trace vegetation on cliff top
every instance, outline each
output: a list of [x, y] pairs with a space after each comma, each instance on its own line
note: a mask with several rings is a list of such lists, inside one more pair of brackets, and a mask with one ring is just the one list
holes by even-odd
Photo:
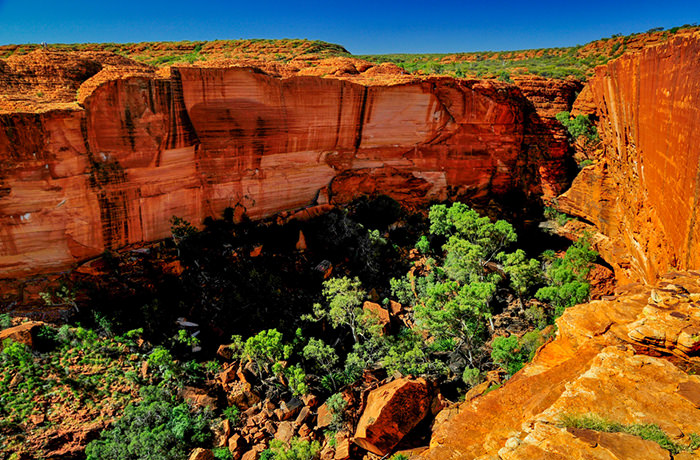
[[356, 56], [376, 63], [391, 62], [412, 73], [433, 74], [444, 74], [458, 77], [481, 78], [498, 78], [504, 75], [510, 76], [532, 74], [550, 78], [562, 78], [572, 77], [584, 80], [593, 74], [595, 67], [618, 57], [627, 51], [640, 49], [647, 43], [663, 42], [675, 34], [699, 29], [696, 23], [666, 29], [654, 28], [646, 32], [627, 35], [618, 34], [582, 45], [571, 47], [551, 48], [511, 51], [490, 51], [463, 53], [361, 55]]
[[[170, 42], [63, 44], [49, 44], [46, 49], [62, 51], [104, 51], [113, 52], [146, 64], [162, 66], [220, 59], [263, 61], [286, 63], [292, 60], [302, 61], [312, 64], [319, 59], [337, 57], [353, 57], [379, 64], [386, 62], [394, 63], [410, 73], [423, 74], [440, 74], [473, 78], [498, 78], [508, 81], [515, 75], [538, 75], [550, 78], [562, 78], [572, 77], [584, 80], [593, 74], [594, 68], [620, 56], [626, 52], [640, 49], [650, 43], [660, 43], [679, 33], [698, 30], [697, 24], [687, 24], [667, 29], [655, 28], [646, 32], [627, 35], [618, 34], [582, 45], [571, 47], [548, 48], [512, 51], [489, 51], [458, 53], [396, 54], [374, 55], [352, 55], [342, 46], [317, 40], [295, 39], [254, 39]], [[16, 54], [25, 54], [43, 46], [38, 44], [0, 45], [0, 59]]]

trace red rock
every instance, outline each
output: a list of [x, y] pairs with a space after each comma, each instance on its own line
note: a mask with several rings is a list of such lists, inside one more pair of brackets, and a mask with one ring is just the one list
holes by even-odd
[[605, 260], [611, 263], [620, 282], [643, 280], [651, 284], [659, 274], [674, 268], [683, 270], [700, 267], [700, 219], [695, 218], [699, 208], [695, 191], [699, 186], [700, 132], [697, 128], [700, 124], [700, 79], [696, 78], [700, 64], [694, 57], [700, 52], [700, 34], [696, 33], [670, 38], [667, 42], [625, 55], [597, 68], [595, 77], [591, 78], [581, 96], [586, 98], [580, 105], [589, 113], [593, 104], [600, 119], [598, 126], [605, 150], [601, 160], [591, 167], [583, 170], [566, 193], [558, 199], [559, 208], [569, 214], [581, 217], [595, 225], [588, 229], [602, 234], [607, 241], [600, 251]]
[[234, 458], [239, 458], [242, 456], [245, 445], [245, 441], [241, 435], [237, 434], [233, 434], [228, 441], [228, 447], [229, 451], [233, 454]]
[[[219, 373], [218, 376], [222, 383], [222, 384], [226, 385], [236, 380], [237, 375], [238, 367], [237, 365], [230, 365]], [[230, 350], [229, 348], [225, 348], [224, 350]]]
[[228, 419], [224, 419], [221, 424], [217, 431], [215, 433], [215, 445], [218, 447], [223, 447], [229, 445], [229, 440], [231, 436], [232, 430], [231, 423]]
[[307, 249], [306, 240], [304, 235], [302, 231], [300, 229], [299, 233], [299, 237], [297, 242], [295, 246], [296, 250], [301, 251], [303, 251]]
[[0, 331], [0, 349], [2, 348], [2, 344], [5, 340], [9, 339], [15, 342], [21, 343], [33, 349], [35, 339], [39, 329], [45, 323], [33, 321], [29, 321], [19, 325], [5, 329]]
[[308, 420], [311, 414], [311, 410], [308, 406], [304, 406], [300, 411], [294, 423], [298, 426], [302, 424]]
[[303, 406], [302, 402], [295, 398], [294, 398], [287, 402], [281, 401], [279, 409], [275, 410], [275, 413], [279, 420], [283, 421], [291, 419], [297, 416], [301, 410]]
[[309, 406], [312, 410], [318, 406], [319, 400], [317, 396], [311, 393], [302, 396], [301, 399], [305, 406]]
[[370, 314], [372, 318], [376, 320], [381, 327], [381, 332], [386, 334], [390, 326], [390, 319], [389, 312], [378, 304], [373, 302], [366, 301], [363, 305], [363, 309], [366, 313]]
[[390, 300], [389, 305], [389, 309], [391, 313], [392, 314], [396, 316], [397, 316], [403, 313], [404, 311], [402, 304], [392, 300]]
[[217, 350], [216, 355], [226, 360], [228, 360], [232, 359], [233, 355], [233, 350], [227, 345], [220, 345]]
[[306, 439], [311, 434], [311, 430], [309, 426], [305, 424], [302, 424], [298, 431], [298, 436], [303, 439]]
[[431, 402], [430, 391], [424, 379], [411, 380], [402, 378], [382, 386], [370, 392], [366, 406], [358, 423], [353, 442], [366, 450], [381, 456], [389, 453], [403, 438], [408, 433], [430, 413]]
[[346, 460], [350, 459], [351, 454], [350, 449], [350, 441], [346, 435], [340, 433], [336, 435], [336, 442], [334, 460]]
[[211, 450], [200, 448], [195, 448], [192, 452], [188, 458], [188, 460], [216, 460]]
[[285, 421], [280, 423], [276, 432], [274, 435], [276, 439], [286, 443], [294, 436], [295, 432], [295, 427], [293, 422], [289, 421]]
[[[559, 194], [565, 170], [559, 125], [545, 123], [526, 100], [528, 90], [486, 81], [457, 80], [447, 77], [407, 77], [402, 85], [385, 85], [379, 80], [357, 80], [303, 76], [284, 78], [246, 67], [179, 67], [161, 73], [122, 58], [111, 58], [116, 66], [101, 70], [103, 61], [63, 59], [53, 52], [49, 61], [36, 67], [68, 79], [79, 73], [65, 88], [79, 88], [79, 101], [46, 106], [36, 113], [13, 112], [11, 105], [0, 106], [0, 176], [3, 180], [0, 202], [0, 278], [59, 270], [108, 250], [170, 236], [170, 216], [177, 215], [198, 226], [208, 216], [220, 216], [225, 208], [234, 207], [234, 220], [253, 219], [324, 203], [343, 203], [362, 193], [383, 193], [411, 202], [460, 197], [471, 199], [497, 199], [513, 192]], [[529, 85], [540, 88], [536, 105], [556, 105], [568, 98], [548, 90], [558, 84], [548, 81]], [[33, 86], [32, 74], [8, 63], [6, 71]], [[22, 58], [27, 65], [41, 56], [33, 53]], [[389, 67], [377, 66], [376, 73]]]
[[317, 413], [317, 419], [316, 428], [320, 430], [327, 427], [331, 424], [333, 420], [333, 416], [330, 411], [326, 403], [324, 403], [318, 408]]
[[227, 396], [229, 406], [236, 406], [243, 410], [247, 410], [251, 408], [260, 401], [260, 397], [253, 391], [250, 384], [242, 382], [235, 382], [230, 386], [231, 388]]
[[[700, 414], [697, 409], [700, 398], [700, 379], [685, 372], [685, 360], [668, 358], [682, 329], [700, 321], [700, 316], [690, 319], [689, 311], [697, 309], [693, 305], [700, 296], [700, 280], [697, 275], [673, 274], [668, 278], [663, 278], [655, 290], [642, 286], [636, 286], [610, 300], [599, 300], [569, 308], [557, 321], [557, 337], [539, 349], [534, 359], [500, 388], [439, 413], [435, 420], [429, 450], [421, 454], [422, 459], [466, 458], [539, 459], [630, 458], [669, 459], [671, 455], [656, 444], [628, 435], [569, 430], [561, 425], [562, 416], [596, 415], [625, 425], [640, 424], [657, 424], [673, 439], [700, 430]], [[665, 351], [663, 358], [651, 356], [648, 350], [637, 346], [641, 333], [632, 333], [647, 324], [653, 324], [652, 330], [662, 332], [665, 339], [658, 342]]]
[[193, 404], [200, 407], [207, 407], [211, 409], [216, 409], [216, 399], [208, 394], [205, 390], [193, 387], [185, 387], [181, 392], [181, 396], [188, 401]]

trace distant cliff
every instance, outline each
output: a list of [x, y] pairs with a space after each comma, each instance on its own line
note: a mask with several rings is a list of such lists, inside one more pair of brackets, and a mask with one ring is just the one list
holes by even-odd
[[446, 77], [381, 76], [387, 67], [364, 65], [364, 80], [349, 60], [331, 60], [330, 64], [341, 65], [344, 78], [272, 75], [256, 68], [230, 66], [206, 67], [187, 66], [156, 70], [108, 53], [62, 53], [39, 51], [0, 62], [0, 87], [11, 96], [0, 102], [0, 278], [64, 269], [73, 263], [125, 245], [169, 237], [170, 219], [174, 214], [199, 225], [206, 216], [219, 216], [226, 207], [240, 206], [250, 218], [261, 218], [282, 211], [320, 204], [345, 202], [363, 193], [383, 193], [404, 201], [425, 201], [448, 198], [497, 199], [512, 193], [555, 196], [566, 187], [566, 139], [560, 126], [550, 118], [557, 111], [567, 109], [579, 87], [576, 82], [535, 79], [520, 82], [522, 89], [501, 82], [457, 80]]

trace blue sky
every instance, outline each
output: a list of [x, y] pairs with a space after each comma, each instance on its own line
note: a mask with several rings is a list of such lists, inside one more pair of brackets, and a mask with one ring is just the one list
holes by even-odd
[[0, 44], [22, 43], [130, 42], [262, 38], [300, 38], [317, 39], [341, 44], [354, 54], [403, 52], [410, 53], [503, 50], [577, 45], [617, 33], [642, 32], [654, 27], [668, 27], [690, 23], [700, 23], [700, 0], [679, 1], [571, 0], [530, 2], [522, 1], [402, 1], [398, 2], [353, 0], [344, 2], [325, 1], [321, 2], [250, 0], [245, 2], [227, 1], [146, 1], [120, 0], [109, 2], [76, 0], [66, 1], [0, 0]]

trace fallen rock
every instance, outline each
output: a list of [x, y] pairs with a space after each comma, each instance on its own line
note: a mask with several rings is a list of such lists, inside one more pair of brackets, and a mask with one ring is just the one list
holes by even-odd
[[37, 334], [40, 327], [44, 325], [44, 322], [33, 321], [29, 321], [13, 327], [0, 331], [0, 350], [3, 347], [2, 342], [8, 339], [10, 339], [15, 342], [22, 343], [30, 348], [34, 348]]
[[195, 405], [199, 407], [207, 407], [214, 410], [217, 406], [216, 402], [216, 398], [209, 395], [205, 390], [193, 387], [185, 387], [181, 392], [181, 396], [188, 401]]
[[200, 448], [195, 448], [189, 456], [188, 460], [216, 460], [211, 450]]
[[290, 421], [286, 421], [280, 423], [275, 434], [275, 439], [279, 440], [285, 443], [288, 443], [295, 433], [294, 423]]
[[338, 433], [336, 436], [336, 445], [335, 449], [334, 460], [346, 460], [350, 459], [351, 454], [350, 449], [350, 441], [345, 433]]
[[248, 383], [240, 382], [234, 382], [227, 396], [229, 406], [236, 406], [242, 410], [247, 410], [259, 402], [260, 402], [260, 397], [252, 390], [252, 386]]
[[367, 301], [363, 305], [363, 310], [368, 313], [377, 320], [381, 327], [381, 331], [384, 335], [387, 333], [390, 325], [390, 317], [389, 312], [380, 305], [376, 303]]
[[317, 413], [317, 421], [316, 425], [317, 429], [323, 429], [327, 427], [331, 424], [333, 420], [333, 416], [329, 409], [327, 404], [325, 403], [318, 408]]
[[422, 378], [414, 380], [401, 378], [382, 386], [370, 392], [367, 400], [367, 404], [358, 423], [354, 438], [354, 443], [366, 450], [378, 455], [386, 455], [417, 425], [424, 419], [429, 412], [431, 407], [430, 390], [426, 381]]

